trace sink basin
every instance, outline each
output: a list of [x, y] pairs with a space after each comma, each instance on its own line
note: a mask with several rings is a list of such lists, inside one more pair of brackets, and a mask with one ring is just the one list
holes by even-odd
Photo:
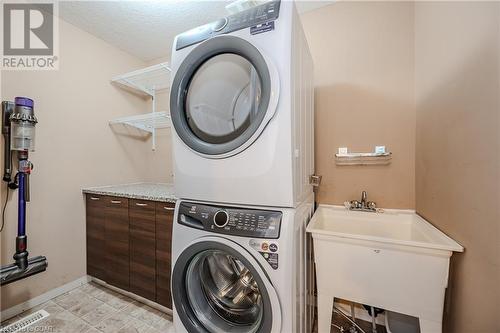
[[464, 248], [414, 212], [401, 210], [386, 210], [377, 213], [350, 211], [344, 207], [324, 205], [320, 205], [308, 225], [307, 232], [312, 233], [318, 295], [318, 332], [329, 332], [334, 298], [339, 298], [373, 306], [419, 318], [419, 327], [421, 333], [441, 333], [445, 291], [448, 283], [449, 259], [454, 251], [462, 252]]
[[396, 244], [408, 246], [462, 252], [463, 247], [436, 228], [413, 211], [397, 210], [383, 210], [383, 213], [372, 213], [352, 211], [348, 210], [344, 207], [336, 206], [320, 205], [316, 211], [306, 230], [311, 233], [378, 242], [390, 244]]

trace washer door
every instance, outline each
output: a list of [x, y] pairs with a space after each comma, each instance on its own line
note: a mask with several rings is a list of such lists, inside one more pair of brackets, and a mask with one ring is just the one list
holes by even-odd
[[170, 111], [173, 125], [177, 133], [184, 143], [196, 152], [207, 157], [218, 158], [226, 157], [236, 154], [249, 146], [258, 137], [274, 114], [277, 104], [279, 84], [276, 70], [252, 44], [240, 38], [232, 36], [217, 36], [202, 43], [193, 49], [185, 59], [177, 71], [171, 86]]
[[276, 292], [258, 263], [247, 251], [240, 246], [223, 238], [205, 237], [200, 241], [193, 243], [184, 250], [176, 261], [173, 272], [172, 281], [172, 292], [175, 308], [187, 331], [192, 333], [199, 332], [205, 332], [218, 333], [222, 332], [251, 333], [257, 332], [262, 333], [279, 332], [281, 327], [281, 312]]

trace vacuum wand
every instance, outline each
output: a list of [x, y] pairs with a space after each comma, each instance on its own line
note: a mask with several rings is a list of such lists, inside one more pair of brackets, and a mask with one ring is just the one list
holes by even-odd
[[[5, 156], [8, 157], [9, 163], [4, 165], [4, 181], [9, 182], [9, 187], [14, 189], [18, 187], [18, 230], [16, 240], [16, 251], [13, 257], [15, 262], [10, 265], [0, 267], [0, 285], [4, 285], [35, 274], [45, 271], [47, 267], [47, 259], [43, 256], [39, 256], [32, 258], [28, 258], [26, 228], [26, 203], [30, 201], [29, 186], [29, 179], [33, 166], [28, 157], [29, 151], [34, 151], [35, 127], [37, 120], [34, 114], [34, 104], [33, 100], [23, 97], [16, 97], [14, 109], [9, 112], [9, 102], [2, 102], [3, 123], [2, 132], [6, 141], [6, 151]], [[17, 151], [18, 167], [18, 172], [13, 183], [11, 179], [10, 162], [12, 151]], [[10, 125], [9, 138], [10, 144], [7, 146], [7, 136], [6, 115], [10, 113], [8, 118]]]
[[19, 163], [18, 170], [18, 181], [19, 185], [18, 192], [18, 233], [16, 239], [16, 252], [14, 255], [14, 259], [18, 267], [23, 270], [27, 268], [28, 264], [27, 240], [26, 231], [26, 202], [29, 201], [29, 193], [28, 180], [31, 169], [31, 162], [28, 161], [28, 153], [24, 151], [19, 151], [18, 154]]

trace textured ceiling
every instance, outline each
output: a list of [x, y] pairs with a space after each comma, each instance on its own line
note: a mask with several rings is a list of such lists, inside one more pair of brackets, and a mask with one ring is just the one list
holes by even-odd
[[[147, 62], [162, 57], [169, 57], [173, 40], [176, 35], [192, 28], [215, 20], [228, 14], [224, 8], [231, 1], [203, 1], [173, 0], [153, 1], [64, 1], [60, 2], [59, 12], [62, 19]], [[296, 4], [300, 12], [311, 10], [332, 3], [332, 1], [300, 1]]]

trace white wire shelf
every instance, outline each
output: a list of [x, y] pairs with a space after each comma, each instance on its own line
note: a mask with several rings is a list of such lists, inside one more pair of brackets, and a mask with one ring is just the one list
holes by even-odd
[[110, 125], [121, 124], [127, 125], [150, 133], [154, 135], [156, 129], [167, 128], [171, 126], [170, 117], [167, 112], [151, 112], [153, 113], [139, 114], [141, 115], [123, 117], [115, 119], [109, 122]]
[[124, 124], [148, 132], [152, 134], [152, 149], [156, 150], [156, 129], [165, 128], [170, 127], [169, 113], [165, 112], [156, 112], [156, 92], [170, 87], [170, 75], [171, 71], [169, 63], [165, 62], [114, 77], [111, 81], [132, 89], [140, 93], [146, 94], [152, 98], [152, 112], [135, 116], [123, 117], [110, 121], [110, 125], [115, 124]]
[[153, 97], [156, 91], [169, 88], [170, 84], [170, 76], [171, 70], [168, 62], [162, 63], [114, 77], [111, 81], [118, 83]]

